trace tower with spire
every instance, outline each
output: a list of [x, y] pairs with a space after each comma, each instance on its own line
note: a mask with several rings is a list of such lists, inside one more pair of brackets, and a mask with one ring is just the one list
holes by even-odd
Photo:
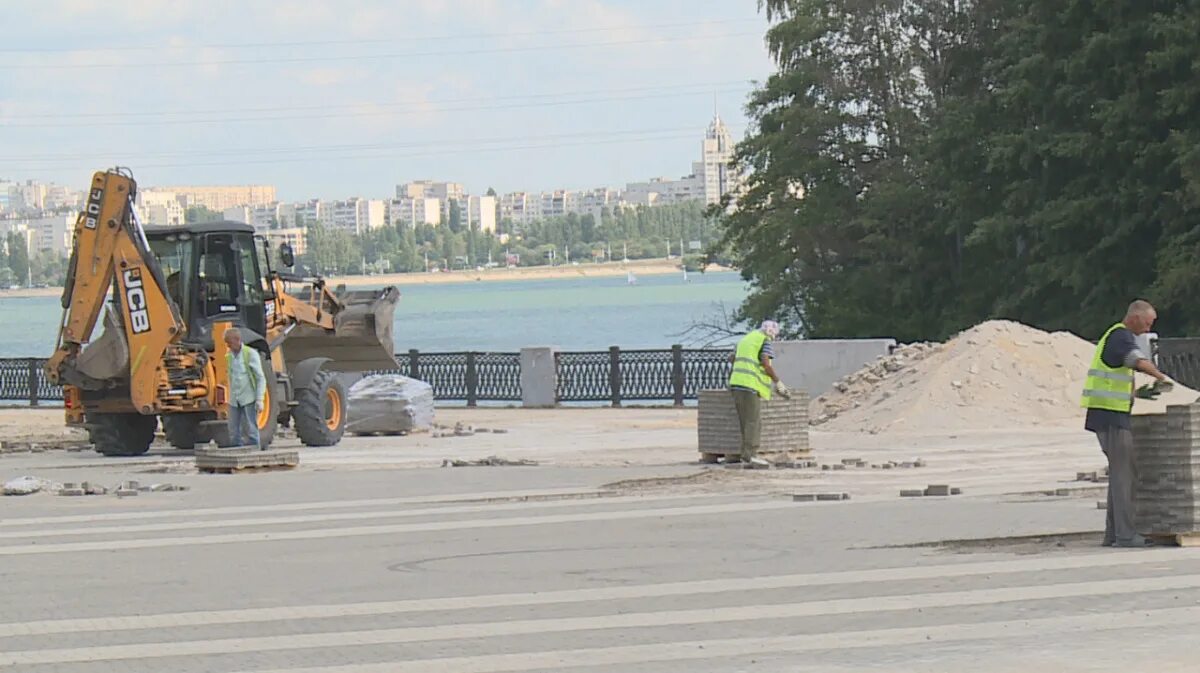
[[714, 109], [714, 117], [707, 129], [702, 147], [702, 169], [699, 173], [704, 178], [704, 197], [707, 204], [718, 204], [722, 197], [732, 189], [730, 162], [733, 157], [734, 144], [728, 128]]

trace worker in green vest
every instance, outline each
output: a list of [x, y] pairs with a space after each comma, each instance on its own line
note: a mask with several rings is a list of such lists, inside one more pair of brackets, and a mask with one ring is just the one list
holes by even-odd
[[738, 342], [735, 352], [731, 357], [733, 368], [728, 383], [734, 402], [739, 422], [741, 436], [740, 459], [746, 467], [768, 467], [768, 462], [756, 456], [759, 449], [761, 426], [760, 420], [762, 402], [771, 398], [773, 390], [785, 398], [790, 397], [790, 391], [780, 380], [772, 365], [774, 354], [771, 343], [779, 335], [780, 327], [777, 322], [768, 320], [762, 323], [759, 329], [750, 332]]
[[1119, 547], [1145, 547], [1150, 543], [1135, 530], [1134, 493], [1136, 475], [1130, 417], [1135, 393], [1134, 372], [1141, 372], [1157, 379], [1156, 388], [1161, 391], [1171, 387], [1169, 379], [1155, 366], [1149, 355], [1139, 347], [1136, 337], [1149, 332], [1157, 316], [1154, 308], [1147, 301], [1137, 300], [1130, 305], [1123, 320], [1107, 329], [1097, 345], [1084, 386], [1081, 404], [1086, 410], [1085, 429], [1096, 434], [1109, 465], [1109, 473], [1105, 531], [1102, 545]]

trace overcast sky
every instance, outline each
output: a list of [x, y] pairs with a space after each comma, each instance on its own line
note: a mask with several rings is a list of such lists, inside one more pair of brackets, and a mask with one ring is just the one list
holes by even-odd
[[0, 178], [48, 180], [83, 188], [92, 171], [118, 164], [132, 167], [140, 185], [274, 183], [283, 199], [391, 196], [395, 183], [422, 178], [462, 181], [472, 192], [615, 186], [656, 176], [677, 177], [689, 171], [715, 102], [739, 139], [746, 128], [742, 110], [753, 80], [763, 81], [772, 68], [761, 39], [767, 24], [752, 0], [86, 0], [44, 0], [4, 6], [5, 39], [0, 44]]

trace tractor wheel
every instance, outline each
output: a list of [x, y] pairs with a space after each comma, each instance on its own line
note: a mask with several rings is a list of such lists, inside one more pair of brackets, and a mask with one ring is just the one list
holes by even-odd
[[[278, 419], [282, 402], [276, 376], [269, 359], [264, 355], [260, 355], [263, 370], [267, 380], [266, 391], [266, 399], [264, 408], [260, 409], [256, 420], [260, 439], [260, 447], [264, 449], [268, 448], [272, 442], [278, 425]], [[231, 447], [232, 443], [228, 429], [228, 423], [217, 426], [212, 433], [212, 439], [221, 447]]]
[[114, 457], [130, 457], [143, 455], [148, 451], [153, 441], [158, 422], [157, 416], [134, 413], [88, 413], [86, 422], [89, 438], [95, 450], [102, 455]]
[[303, 444], [314, 447], [331, 446], [339, 442], [345, 432], [347, 395], [345, 388], [336, 375], [326, 371], [317, 371], [309, 386], [297, 392], [296, 399], [297, 403], [291, 413], [297, 435]]
[[203, 413], [187, 413], [164, 415], [161, 420], [165, 437], [170, 444], [177, 449], [184, 450], [193, 450], [196, 445], [202, 445], [208, 443], [211, 438], [208, 432], [201, 427], [201, 422], [212, 418], [211, 412]]

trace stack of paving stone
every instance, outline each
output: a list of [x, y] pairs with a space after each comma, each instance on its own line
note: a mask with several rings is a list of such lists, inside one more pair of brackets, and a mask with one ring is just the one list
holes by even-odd
[[1200, 521], [1197, 516], [1200, 499], [1200, 404], [1168, 406], [1165, 414], [1134, 415], [1132, 423], [1138, 480], [1135, 485], [1136, 527], [1142, 534], [1173, 535], [1200, 532]]
[[[788, 452], [795, 456], [810, 456], [808, 409], [809, 399], [808, 394], [796, 391], [788, 400], [776, 395], [762, 404], [760, 452], [767, 453]], [[727, 390], [705, 390], [699, 392], [698, 435], [699, 451], [703, 462], [714, 462], [722, 456], [739, 456], [741, 441], [740, 428], [731, 393]]]
[[196, 448], [195, 453], [196, 467], [203, 472], [220, 472], [229, 473], [257, 469], [285, 469], [294, 467], [299, 464], [298, 450], [272, 450], [264, 451], [252, 446], [247, 447], [219, 448]]

